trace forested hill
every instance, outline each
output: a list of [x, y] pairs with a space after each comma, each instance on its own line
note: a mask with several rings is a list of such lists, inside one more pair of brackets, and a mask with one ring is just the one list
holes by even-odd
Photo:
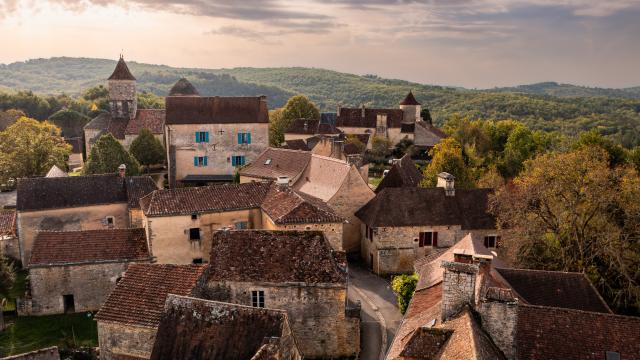
[[[127, 63], [138, 80], [138, 89], [163, 96], [181, 76], [188, 77], [203, 95], [239, 96], [267, 95], [270, 108], [281, 107], [293, 94], [305, 94], [324, 111], [335, 111], [337, 105], [354, 106], [361, 105], [396, 108], [409, 90], [413, 90], [416, 98], [429, 108], [436, 122], [440, 124], [455, 114], [486, 119], [519, 119], [535, 129], [557, 130], [570, 135], [594, 127], [628, 147], [640, 144], [640, 88], [622, 89], [599, 89], [547, 83], [489, 90], [472, 90], [419, 84], [400, 80], [383, 79], [376, 76], [360, 76], [321, 69], [305, 68], [245, 68], [223, 69], [185, 69], [131, 62]], [[115, 66], [115, 61], [107, 59], [66, 58], [40, 59], [0, 66], [0, 90], [30, 90], [38, 94], [68, 94], [77, 97], [88, 88], [105, 83]]]

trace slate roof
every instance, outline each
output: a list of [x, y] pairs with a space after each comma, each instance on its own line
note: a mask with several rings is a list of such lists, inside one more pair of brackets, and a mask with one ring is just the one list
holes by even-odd
[[207, 97], [185, 96], [170, 96], [166, 98], [166, 124], [223, 124], [246, 123], [268, 123], [269, 120], [266, 100], [262, 97]]
[[397, 188], [406, 187], [417, 188], [422, 180], [422, 174], [411, 159], [410, 155], [407, 154], [394, 164], [375, 190], [377, 194], [385, 188]]
[[24, 178], [18, 179], [17, 194], [17, 211], [34, 211], [48, 209], [78, 207], [119, 203], [127, 203], [132, 207], [137, 207], [137, 199], [151, 189], [152, 180], [148, 177], [127, 177], [126, 181], [115, 174], [79, 176], [51, 178]]
[[400, 128], [401, 126], [404, 114], [403, 110], [399, 109], [375, 109], [365, 108], [365, 116], [362, 117], [362, 108], [341, 108], [336, 120], [336, 127], [352, 127], [375, 128], [377, 123], [377, 115], [387, 115], [387, 123], [389, 128]]
[[584, 273], [578, 273], [536, 270], [516, 269], [496, 268], [496, 270], [517, 294], [523, 300], [528, 304], [606, 313], [612, 312]]
[[239, 171], [240, 175], [250, 177], [274, 180], [279, 176], [287, 176], [294, 183], [311, 161], [312, 154], [308, 151], [294, 150], [278, 148], [267, 148], [250, 164]]
[[487, 209], [488, 197], [492, 189], [455, 189], [455, 196], [445, 196], [444, 188], [394, 188], [386, 187], [372, 200], [356, 212], [355, 216], [371, 227], [422, 226], [461, 225], [463, 230], [472, 229], [495, 229], [495, 220]]
[[136, 117], [128, 122], [125, 131], [125, 135], [138, 135], [142, 129], [148, 129], [154, 134], [163, 134], [164, 130], [163, 128], [166, 114], [164, 109], [138, 109], [136, 115]]
[[129, 177], [126, 177], [126, 185], [128, 204], [129, 209], [136, 209], [141, 208], [140, 203], [140, 199], [158, 189], [158, 188], [155, 182], [151, 177], [147, 176], [133, 176]]
[[400, 104], [401, 105], [421, 105], [415, 98], [411, 90]]
[[324, 112], [320, 114], [320, 122], [325, 124], [329, 124], [333, 126], [336, 126], [337, 118], [337, 113], [331, 112]]
[[113, 118], [109, 112], [105, 112], [100, 114], [85, 125], [84, 129], [102, 130], [105, 133], [110, 133], [117, 139], [123, 140], [125, 137], [125, 133], [129, 120], [128, 118]]
[[0, 236], [12, 236], [16, 235], [16, 211], [0, 211]]
[[70, 231], [41, 231], [36, 234], [29, 264], [30, 267], [39, 266], [109, 262], [121, 261], [150, 260], [150, 256], [145, 233], [145, 229], [140, 228], [136, 229], [113, 229]]
[[346, 286], [346, 269], [341, 268], [331, 247], [321, 231], [280, 231], [245, 230], [241, 231], [221, 231], [214, 233], [210, 256], [211, 269], [208, 277], [209, 281], [276, 282], [301, 282], [309, 284], [322, 283], [332, 283]]
[[265, 211], [270, 218], [277, 224], [293, 224], [300, 223], [304, 224], [313, 223], [339, 223], [345, 220], [339, 216], [325, 203], [321, 200], [289, 188], [283, 188], [274, 184], [261, 205], [261, 209]]
[[196, 359], [217, 359], [221, 360], [234, 359], [252, 359], [268, 343], [270, 338], [281, 338], [286, 336], [289, 328], [286, 311], [260, 308], [173, 295], [169, 295], [165, 306], [165, 310], [161, 320], [151, 356], [151, 360]]
[[113, 73], [112, 74], [108, 79], [109, 80], [136, 80], [136, 79], [131, 73], [127, 65], [122, 56], [121, 56], [118, 62], [117, 63]]
[[187, 296], [191, 294], [207, 267], [200, 265], [145, 264], [131, 264], [124, 276], [111, 293], [95, 317], [97, 321], [113, 322], [125, 325], [134, 325], [154, 328], [158, 326], [163, 313], [166, 299], [168, 294]]
[[168, 96], [198, 96], [200, 95], [196, 88], [185, 78], [181, 78], [176, 82], [170, 90]]
[[305, 151], [311, 151], [307, 144], [304, 140], [300, 139], [296, 139], [294, 140], [286, 140], [284, 146], [282, 146], [282, 149], [298, 150]]
[[429, 123], [426, 121], [418, 121], [414, 123], [416, 124], [414, 125], [419, 126], [431, 132], [441, 138], [445, 138], [448, 136], [445, 132]]
[[343, 133], [334, 126], [328, 123], [323, 123], [319, 120], [307, 119], [295, 119], [292, 123], [285, 131], [286, 134], [301, 134], [314, 135], [318, 134], [329, 135], [335, 135]]

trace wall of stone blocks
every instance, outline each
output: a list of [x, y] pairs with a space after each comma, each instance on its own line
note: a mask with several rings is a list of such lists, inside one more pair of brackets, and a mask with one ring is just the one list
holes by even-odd
[[[475, 304], [475, 286], [476, 276], [478, 269], [476, 265], [445, 262], [441, 265], [445, 268], [443, 275], [442, 312], [442, 318], [445, 320], [459, 312], [466, 303], [472, 306]], [[464, 271], [452, 270], [451, 266], [464, 268]]]
[[14, 236], [0, 236], [0, 245], [2, 254], [13, 259], [20, 260], [20, 250], [19, 241], [18, 237]]
[[292, 224], [280, 225], [274, 224], [272, 220], [263, 211], [262, 218], [263, 229], [268, 230], [287, 230], [310, 231], [322, 231], [325, 237], [333, 249], [339, 251], [344, 251], [343, 246], [343, 230], [344, 224], [340, 223], [300, 224]]
[[477, 309], [481, 316], [483, 329], [490, 335], [493, 341], [505, 355], [507, 359], [515, 359], [515, 341], [517, 321], [517, 311], [518, 305], [514, 302], [489, 301], [481, 301]]
[[97, 325], [101, 360], [118, 360], [124, 358], [123, 356], [135, 357], [145, 359], [149, 359], [153, 348], [157, 331], [157, 327], [148, 327], [120, 324], [102, 321], [98, 321]]

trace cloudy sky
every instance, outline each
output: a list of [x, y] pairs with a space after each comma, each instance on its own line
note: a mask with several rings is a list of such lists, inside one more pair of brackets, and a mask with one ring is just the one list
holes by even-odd
[[78, 56], [116, 59], [122, 50], [129, 60], [175, 66], [216, 68], [249, 66], [258, 67], [299, 66], [324, 68], [360, 74], [371, 74], [433, 84], [484, 88], [547, 81], [565, 82], [589, 86], [622, 87], [640, 85], [640, 0], [240, 0], [0, 0], [0, 64], [40, 57]]

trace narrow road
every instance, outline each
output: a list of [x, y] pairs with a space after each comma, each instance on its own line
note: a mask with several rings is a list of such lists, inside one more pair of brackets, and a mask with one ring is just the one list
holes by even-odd
[[375, 275], [358, 263], [349, 263], [349, 284], [348, 295], [351, 300], [361, 301], [362, 307], [361, 348], [361, 360], [377, 360], [383, 358], [402, 319], [396, 304], [396, 298], [390, 287], [389, 281]]

